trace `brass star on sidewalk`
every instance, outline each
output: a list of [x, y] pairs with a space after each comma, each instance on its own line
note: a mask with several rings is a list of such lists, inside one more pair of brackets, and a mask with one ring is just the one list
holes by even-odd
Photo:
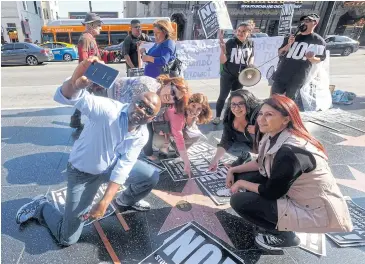
[[342, 179], [336, 179], [337, 183], [343, 185], [360, 191], [365, 192], [365, 173], [364, 173], [353, 168], [349, 166], [348, 167], [350, 170], [355, 179], [356, 180]]
[[181, 193], [156, 190], [151, 191], [157, 196], [173, 207], [167, 217], [158, 234], [161, 234], [190, 222], [195, 221], [217, 237], [221, 239], [230, 245], [233, 246], [231, 241], [217, 217], [215, 213], [230, 207], [229, 205], [224, 205], [218, 206], [208, 197], [203, 195], [199, 188], [194, 180], [189, 180]]
[[356, 137], [349, 136], [332, 132], [331, 133], [336, 135], [342, 138], [346, 139], [346, 141], [342, 141], [342, 142], [335, 144], [338, 145], [352, 146], [361, 147], [365, 147], [365, 135], [363, 135]]

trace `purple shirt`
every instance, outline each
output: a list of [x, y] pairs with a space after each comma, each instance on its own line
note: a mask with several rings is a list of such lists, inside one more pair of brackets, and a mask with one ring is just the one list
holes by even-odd
[[149, 61], [145, 67], [144, 73], [146, 77], [147, 76], [155, 78], [162, 74], [162, 67], [166, 65], [171, 61], [175, 59], [175, 53], [176, 49], [175, 42], [169, 39], [168, 39], [163, 42], [159, 44], [155, 43], [148, 51], [148, 55], [154, 57], [154, 63], [151, 63]]

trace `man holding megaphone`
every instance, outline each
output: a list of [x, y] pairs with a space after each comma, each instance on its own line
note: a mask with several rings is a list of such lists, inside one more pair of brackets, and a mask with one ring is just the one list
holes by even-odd
[[223, 66], [220, 79], [220, 92], [216, 107], [216, 117], [212, 122], [217, 125], [220, 123], [220, 117], [226, 100], [230, 92], [242, 88], [242, 85], [239, 81], [238, 77], [241, 71], [242, 71], [254, 62], [254, 48], [253, 41], [248, 39], [249, 36], [252, 30], [251, 24], [247, 22], [242, 22], [237, 28], [235, 32], [236, 34], [234, 38], [230, 39], [225, 44], [223, 38], [223, 33], [221, 30], [219, 36], [221, 51], [220, 58], [220, 62]]
[[300, 95], [300, 89], [306, 82], [313, 64], [323, 61], [326, 57], [326, 44], [323, 38], [314, 32], [315, 27], [317, 26], [320, 18], [318, 15], [313, 13], [300, 17], [300, 23], [295, 34], [285, 39], [278, 51], [281, 58], [276, 72], [273, 77], [274, 83], [273, 82], [271, 93], [274, 94], [283, 94], [295, 101], [300, 109], [302, 110], [303, 108]]

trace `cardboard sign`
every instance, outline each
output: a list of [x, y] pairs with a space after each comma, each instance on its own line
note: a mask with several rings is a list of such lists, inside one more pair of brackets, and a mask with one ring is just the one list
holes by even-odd
[[295, 4], [290, 4], [287, 3], [283, 4], [279, 21], [278, 32], [278, 36], [286, 36], [290, 34], [291, 32], [291, 28], [294, 11]]
[[202, 263], [217, 264], [227, 264], [244, 263], [244, 261], [220, 243], [206, 232], [205, 232], [197, 226], [190, 222], [177, 232], [165, 240], [164, 244], [139, 263], [159, 263], [157, 264], [168, 263], [204, 264]]
[[309, 252], [316, 254], [314, 255], [326, 256], [326, 238], [325, 234], [307, 233], [296, 233], [296, 235], [300, 238], [301, 242], [300, 247], [305, 250]]
[[[67, 187], [65, 187], [55, 191], [51, 191], [51, 195], [55, 206], [61, 213], [64, 213], [65, 205], [66, 201]], [[104, 194], [108, 184], [104, 184], [99, 187], [99, 188], [96, 194], [92, 203], [92, 206], [100, 201]], [[107, 217], [111, 215], [115, 212], [116, 208], [111, 203], [108, 207], [105, 214], [100, 220]], [[90, 224], [95, 221], [95, 219], [91, 220], [90, 219], [86, 220], [85, 225], [86, 226]]]
[[201, 7], [198, 11], [198, 13], [206, 38], [210, 38], [212, 36], [220, 29], [233, 29], [229, 15], [224, 1], [215, 0], [207, 3]]
[[197, 181], [204, 190], [214, 202], [218, 205], [228, 204], [230, 201], [230, 197], [221, 196], [217, 195], [217, 191], [226, 189], [226, 177], [227, 169], [224, 167], [218, 167], [218, 170], [222, 170], [225, 174], [221, 173], [217, 174], [204, 176], [197, 179]]
[[326, 234], [329, 238], [333, 240], [335, 243], [341, 247], [359, 246], [365, 244], [365, 209], [359, 206], [352, 201], [350, 197], [346, 199], [348, 207], [351, 217], [353, 225], [353, 232], [334, 233], [330, 233]]
[[[194, 178], [210, 175], [216, 176], [218, 178], [226, 177], [227, 168], [219, 167], [216, 172], [212, 172], [208, 171], [210, 164], [210, 159], [202, 155], [197, 155], [189, 158], [191, 167], [191, 177]], [[178, 181], [189, 180], [188, 175], [184, 171], [184, 162], [179, 157], [174, 159], [169, 159], [161, 160], [162, 164], [164, 165], [167, 170], [173, 181]]]

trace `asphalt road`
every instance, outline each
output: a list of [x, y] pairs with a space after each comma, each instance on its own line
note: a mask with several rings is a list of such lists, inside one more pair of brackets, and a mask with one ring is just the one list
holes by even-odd
[[[78, 62], [73, 62], [50, 62], [43, 65], [35, 66], [11, 66], [1, 67], [1, 109], [16, 109], [21, 108], [25, 109], [32, 108], [45, 108], [59, 106], [59, 104], [53, 101], [54, 90], [64, 81], [64, 79], [71, 75]], [[365, 50], [363, 49], [347, 57], [335, 56], [331, 56], [330, 63], [330, 83], [336, 85], [336, 89], [354, 92], [359, 96], [365, 96]], [[188, 82], [194, 92], [201, 92], [206, 94], [211, 102], [216, 100], [219, 94], [219, 79], [211, 79], [207, 80], [193, 80]], [[261, 83], [249, 89], [260, 98], [266, 98], [269, 94], [269, 88], [266, 81]], [[125, 64], [109, 64], [118, 70], [125, 75]]]

